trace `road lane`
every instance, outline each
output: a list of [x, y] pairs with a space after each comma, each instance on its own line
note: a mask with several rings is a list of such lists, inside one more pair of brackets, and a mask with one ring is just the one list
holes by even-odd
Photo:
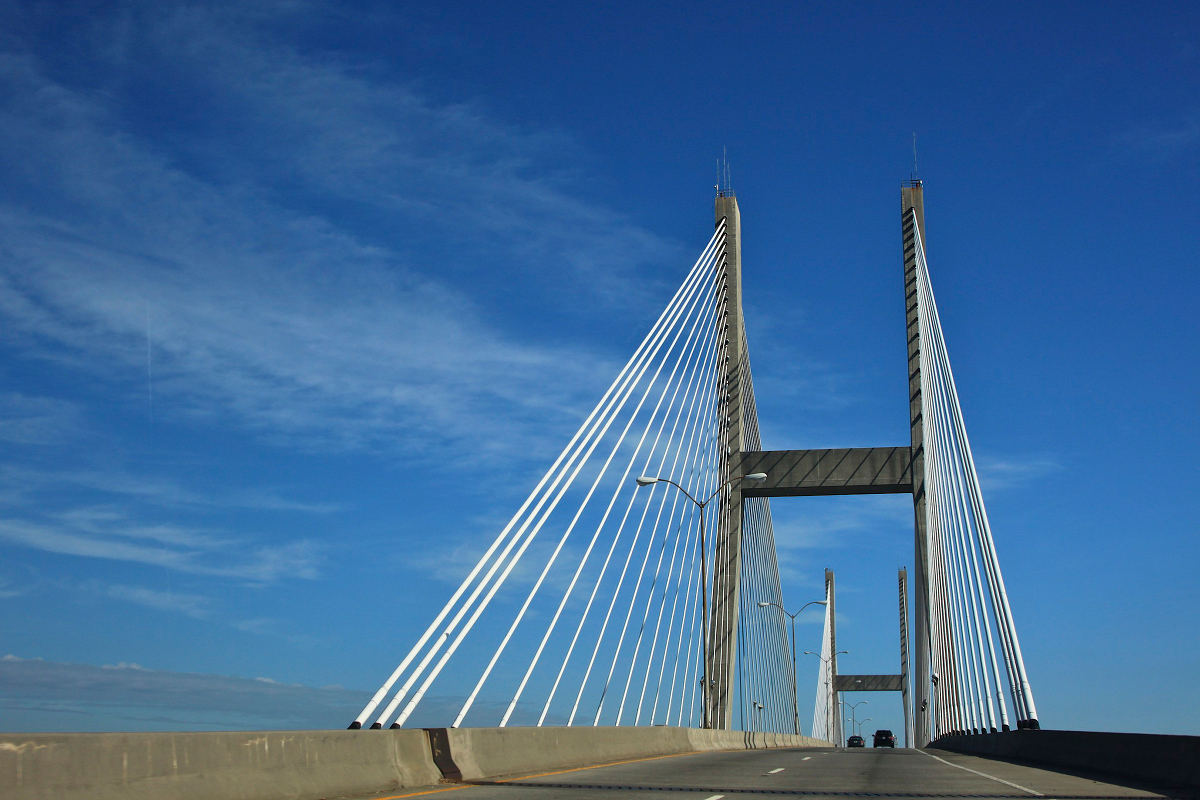
[[452, 800], [612, 800], [616, 798], [680, 793], [700, 800], [781, 796], [824, 797], [867, 796], [917, 798], [924, 797], [1029, 798], [1150, 798], [1163, 796], [1133, 788], [1037, 768], [946, 752], [889, 749], [790, 749], [701, 753], [624, 762], [617, 764], [476, 782], [371, 796], [371, 800], [439, 795]]

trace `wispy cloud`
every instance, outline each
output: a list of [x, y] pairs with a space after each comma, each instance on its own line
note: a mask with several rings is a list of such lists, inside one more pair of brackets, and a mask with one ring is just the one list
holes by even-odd
[[[232, 730], [342, 729], [365, 704], [371, 693], [334, 686], [319, 688], [282, 682], [268, 676], [249, 678], [150, 669], [130, 662], [104, 666], [55, 662], [9, 655], [0, 658], [0, 711], [10, 731]], [[427, 696], [409, 723], [413, 727], [447, 725], [465, 698]], [[495, 724], [505, 706], [485, 701], [477, 703], [469, 723]], [[536, 720], [529, 708], [519, 707], [511, 722], [528, 726]]]
[[1038, 455], [999, 457], [982, 457], [978, 459], [978, 468], [983, 491], [1001, 491], [1020, 486], [1039, 480], [1062, 470], [1063, 466], [1056, 456]]
[[194, 594], [157, 590], [144, 587], [128, 586], [116, 584], [105, 586], [92, 583], [89, 587], [109, 597], [153, 609], [181, 613], [187, 616], [199, 619], [209, 616], [212, 604], [210, 598]]
[[0, 519], [0, 539], [33, 549], [73, 556], [139, 563], [186, 573], [239, 579], [254, 583], [269, 583], [285, 578], [316, 578], [320, 561], [317, 544], [305, 539], [277, 545], [243, 545], [230, 548], [228, 538], [209, 531], [195, 531], [172, 526], [143, 526], [132, 524], [120, 513], [73, 513], [39, 521], [24, 519]]
[[335, 688], [321, 689], [266, 680], [154, 670], [130, 663], [102, 666], [58, 663], [9, 655], [0, 660], [0, 704], [10, 730], [125, 730], [341, 728], [365, 702], [368, 693]]
[[1170, 124], [1144, 125], [1126, 131], [1117, 137], [1117, 141], [1129, 154], [1157, 160], [1168, 160], [1200, 144], [1200, 112], [1187, 119]]
[[278, 621], [270, 618], [255, 618], [251, 619], [241, 620], [232, 623], [232, 627], [241, 631], [258, 635], [269, 633], [278, 625]]
[[[306, 539], [284, 539], [251, 530], [230, 531], [212, 523], [196, 522], [207, 519], [213, 511], [250, 510], [324, 515], [336, 509], [333, 504], [296, 501], [262, 490], [238, 490], [210, 493], [188, 490], [164, 478], [138, 476], [117, 470], [108, 473], [70, 470], [54, 471], [8, 465], [0, 469], [0, 481], [6, 489], [0, 497], [0, 540], [45, 552], [150, 565], [180, 572], [228, 578], [263, 584], [287, 578], [316, 578], [321, 561], [319, 545]], [[164, 607], [169, 600], [141, 594], [141, 605]], [[106, 593], [111, 596], [139, 603], [139, 595]]]
[[287, 497], [268, 489], [257, 488], [225, 489], [206, 492], [193, 488], [185, 488], [176, 482], [161, 476], [141, 474], [113, 468], [104, 471], [70, 469], [50, 470], [10, 464], [0, 466], [0, 476], [6, 492], [0, 496], [0, 505], [42, 504], [48, 494], [65, 489], [81, 489], [93, 491], [113, 502], [135, 502], [170, 508], [237, 508], [254, 510], [327, 514], [339, 510], [338, 504], [323, 502], [310, 502]]
[[777, 518], [774, 528], [777, 547], [781, 549], [810, 549], [852, 544], [867, 533], [873, 534], [882, 528], [888, 528], [899, 522], [911, 522], [911, 501], [906, 505], [895, 497], [865, 495], [824, 499], [818, 506], [806, 511], [803, 515], [791, 516], [781, 523]]
[[0, 393], [0, 441], [16, 444], [43, 445], [60, 444], [78, 433], [82, 426], [82, 408], [76, 403], [52, 397], [32, 396], [15, 392]]
[[13, 187], [0, 206], [0, 229], [6, 242], [0, 265], [0, 307], [10, 344], [134, 389], [150, 341], [161, 413], [180, 418], [237, 423], [294, 446], [416, 448], [465, 442], [497, 457], [517, 452], [549, 425], [568, 426], [581, 398], [594, 392], [604, 355], [506, 333], [463, 287], [484, 263], [518, 280], [603, 304], [632, 273], [676, 249], [609, 211], [572, 195], [568, 171], [532, 166], [568, 146], [561, 136], [517, 130], [468, 105], [437, 104], [407, 86], [370, 77], [370, 71], [308, 59], [296, 49], [258, 39], [243, 15], [209, 9], [139, 10], [122, 24], [133, 25], [150, 61], [167, 56], [189, 86], [228, 116], [222, 126], [200, 126], [186, 150], [145, 138], [121, 112], [121, 97], [51, 78], [34, 53], [10, 52], [3, 61], [8, 102], [0, 110], [0, 147], [37, 195]]
[[893, 537], [898, 530], [912, 531], [912, 500], [904, 495], [876, 496], [860, 496], [823, 498], [806, 502], [803, 510], [774, 514], [774, 535], [778, 554], [781, 577], [788, 583], [815, 586], [820, 577], [813, 559], [819, 551], [876, 547], [881, 537]]

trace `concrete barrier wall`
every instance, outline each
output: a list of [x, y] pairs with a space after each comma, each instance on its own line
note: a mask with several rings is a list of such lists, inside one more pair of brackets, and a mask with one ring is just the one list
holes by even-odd
[[1200, 737], [1186, 736], [1043, 730], [1018, 730], [991, 734], [943, 737], [930, 746], [968, 754], [1020, 760], [1044, 765], [1076, 769], [1200, 790]]
[[[325, 731], [65, 734], [0, 734], [0, 798], [7, 800], [275, 800], [282, 797], [303, 800], [389, 792], [393, 790], [437, 784], [450, 764], [467, 780], [558, 770], [625, 760], [698, 751], [830, 745], [807, 737], [665, 727], [544, 728]], [[449, 752], [439, 750], [436, 764], [434, 752], [440, 740]]]
[[469, 780], [516, 774], [524, 774], [633, 759], [701, 751], [755, 749], [771, 747], [806, 747], [831, 746], [825, 742], [802, 736], [705, 730], [658, 726], [654, 727], [551, 727], [450, 729], [446, 731], [451, 756], [463, 779]]
[[311, 799], [378, 792], [437, 783], [442, 777], [432, 760], [425, 731], [419, 730], [343, 731], [60, 734], [0, 734], [0, 796], [8, 800], [260, 800], [290, 797]]

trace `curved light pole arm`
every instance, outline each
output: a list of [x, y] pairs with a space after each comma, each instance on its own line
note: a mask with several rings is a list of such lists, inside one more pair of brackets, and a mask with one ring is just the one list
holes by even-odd
[[657, 477], [656, 482], [668, 483], [676, 488], [695, 504], [702, 509], [706, 505], [708, 501], [700, 502], [679, 484], [672, 480], [667, 478]]
[[[660, 482], [667, 483], [675, 487], [693, 502], [702, 509], [718, 495], [722, 491], [732, 483], [736, 481], [745, 479], [751, 476], [735, 476], [726, 480], [711, 493], [710, 496], [703, 501], [698, 500], [679, 484], [672, 479], [661, 477], [655, 477], [655, 482]], [[765, 475], [758, 480], [765, 479]]]
[[730, 484], [736, 481], [748, 481], [756, 483], [763, 481], [767, 478], [766, 473], [752, 473], [747, 475], [735, 476], [728, 479], [723, 483], [704, 501], [700, 505], [705, 506]]

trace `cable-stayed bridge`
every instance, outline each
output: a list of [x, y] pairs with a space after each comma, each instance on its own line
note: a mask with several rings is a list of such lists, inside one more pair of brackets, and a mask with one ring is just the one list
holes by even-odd
[[[1200, 784], [1200, 737], [1041, 730], [963, 420], [926, 260], [922, 184], [903, 185], [901, 224], [909, 381], [911, 441], [870, 448], [762, 450], [742, 311], [739, 209], [732, 192], [717, 192], [714, 232], [662, 313], [569, 442], [444, 604], [414, 611], [432, 619], [348, 730], [99, 734], [0, 734], [0, 795], [18, 800], [163, 800], [318, 800], [332, 796], [387, 800], [467, 789], [477, 798], [592, 798], [676, 790], [712, 800], [727, 796], [1136, 798], [1194, 796]], [[826, 570], [823, 631], [813, 719], [805, 732], [798, 710], [794, 617], [783, 605], [769, 506], [770, 498], [902, 492], [914, 498], [914, 561], [898, 575], [900, 673], [883, 675], [839, 674], [835, 577]], [[928, 749], [844, 749], [840, 694], [849, 691], [895, 691], [903, 696], [905, 743]], [[432, 715], [442, 727], [419, 729]]]
[[922, 183], [913, 179], [902, 186], [901, 224], [909, 377], [911, 441], [873, 448], [767, 451], [762, 448], [742, 305], [740, 211], [732, 191], [717, 190], [714, 232], [660, 316], [569, 442], [350, 727], [403, 728], [431, 691], [462, 698], [451, 725], [675, 726], [800, 734], [798, 694], [771, 523], [770, 497], [910, 492], [915, 506], [911, 625], [905, 572], [900, 579], [901, 674], [892, 676], [838, 676], [833, 574], [826, 577], [826, 618], [811, 735], [822, 740], [842, 741], [838, 694], [867, 687], [903, 693], [907, 739], [920, 747], [942, 735], [1040, 727], [958, 398], [926, 258]]

